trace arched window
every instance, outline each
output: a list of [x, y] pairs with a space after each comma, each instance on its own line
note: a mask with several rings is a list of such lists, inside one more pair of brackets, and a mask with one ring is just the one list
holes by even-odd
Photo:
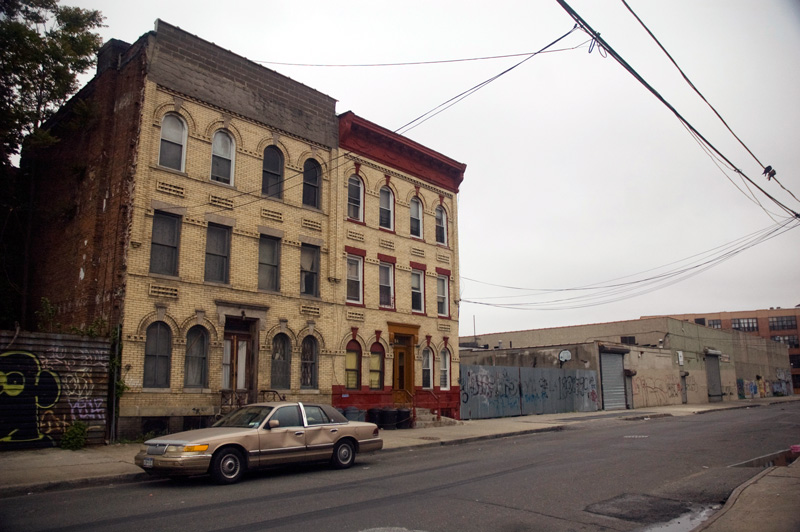
[[447, 245], [447, 222], [446, 213], [443, 207], [441, 205], [436, 207], [435, 211], [436, 233], [436, 242], [440, 244]]
[[348, 199], [347, 214], [349, 219], [359, 221], [363, 221], [363, 188], [362, 181], [356, 176], [350, 176], [348, 183]]
[[262, 171], [262, 194], [274, 198], [281, 199], [283, 191], [283, 178], [284, 160], [282, 152], [276, 146], [268, 146], [264, 152]]
[[219, 130], [214, 135], [212, 145], [212, 157], [211, 180], [230, 185], [233, 185], [233, 177], [235, 146], [233, 139], [227, 132]]
[[422, 352], [422, 389], [430, 389], [433, 387], [432, 380], [432, 358], [430, 349], [424, 348]]
[[383, 347], [380, 343], [376, 342], [370, 347], [370, 381], [369, 385], [371, 390], [382, 390], [384, 381], [384, 365], [385, 351]]
[[184, 384], [185, 387], [207, 387], [207, 363], [208, 341], [208, 333], [206, 329], [199, 325], [195, 325], [188, 331], [186, 341], [185, 367], [184, 370], [185, 375]]
[[380, 189], [379, 227], [386, 229], [393, 230], [394, 226], [394, 197], [393, 193], [389, 187], [385, 186]]
[[346, 379], [345, 387], [348, 389], [359, 390], [361, 385], [361, 358], [362, 352], [360, 344], [354, 340], [350, 340], [346, 347], [346, 357], [345, 361], [346, 367], [345, 369]]
[[183, 120], [174, 114], [166, 114], [162, 120], [161, 125], [161, 138], [159, 156], [159, 165], [163, 167], [170, 168], [179, 171], [184, 171], [184, 158], [186, 139], [186, 128]]
[[440, 390], [450, 390], [450, 354], [449, 350], [445, 348], [440, 351]]
[[421, 201], [416, 196], [410, 200], [410, 233], [412, 237], [423, 238], [423, 210]]
[[148, 388], [168, 388], [170, 384], [171, 342], [171, 331], [168, 325], [160, 320], [152, 324], [148, 327], [146, 333], [143, 387]]
[[320, 164], [312, 159], [307, 159], [304, 164], [303, 177], [303, 196], [302, 201], [304, 205], [319, 209], [321, 205], [321, 177], [322, 173]]
[[289, 337], [285, 334], [279, 332], [273, 339], [271, 369], [271, 388], [276, 389], [291, 389], [291, 353]]
[[317, 382], [318, 368], [318, 341], [312, 336], [308, 336], [303, 339], [301, 350], [301, 388], [310, 389], [316, 389], [318, 386]]

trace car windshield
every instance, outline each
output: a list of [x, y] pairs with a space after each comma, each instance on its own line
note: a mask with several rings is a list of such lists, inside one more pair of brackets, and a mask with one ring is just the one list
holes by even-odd
[[264, 420], [272, 410], [272, 406], [248, 406], [231, 412], [212, 425], [215, 427], [229, 427], [252, 428], [257, 428]]

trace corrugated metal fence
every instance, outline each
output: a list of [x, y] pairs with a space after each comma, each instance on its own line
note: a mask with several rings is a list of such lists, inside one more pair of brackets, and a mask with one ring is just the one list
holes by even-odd
[[569, 370], [514, 367], [461, 365], [459, 382], [461, 393], [461, 419], [478, 419], [567, 412], [585, 412], [598, 410], [597, 373], [592, 370]]
[[5, 450], [56, 445], [66, 429], [76, 421], [81, 421], [88, 426], [89, 443], [102, 443], [106, 437], [110, 415], [108, 402], [110, 343], [107, 339], [94, 339], [80, 336], [22, 332], [17, 335], [10, 331], [0, 331], [0, 451]]

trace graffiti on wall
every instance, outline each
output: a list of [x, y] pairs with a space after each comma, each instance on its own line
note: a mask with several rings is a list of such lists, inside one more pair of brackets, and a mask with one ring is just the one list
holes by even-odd
[[0, 354], [0, 446], [25, 446], [52, 445], [52, 439], [40, 430], [40, 411], [53, 407], [58, 401], [61, 391], [60, 379], [57, 373], [43, 368], [36, 354], [24, 351], [8, 351]]
[[792, 395], [794, 392], [791, 380], [783, 378], [784, 374], [780, 373], [777, 380], [771, 380], [760, 378], [753, 380], [743, 379], [741, 378], [737, 379], [737, 394], [739, 399], [762, 398], [774, 396], [781, 396]]
[[18, 349], [10, 349], [0, 353], [0, 450], [34, 447], [51, 446], [57, 443], [66, 429], [79, 420], [89, 427], [89, 442], [101, 443], [105, 438], [108, 415], [109, 349], [107, 343], [62, 335], [32, 335], [22, 335], [14, 342]]
[[664, 378], [658, 378], [639, 376], [635, 376], [632, 381], [634, 399], [634, 403], [638, 406], [659, 406], [671, 404], [681, 404], [682, 386], [679, 377], [675, 376]]
[[461, 419], [472, 419], [504, 417], [535, 414], [598, 410], [597, 372], [589, 370], [569, 370], [462, 365], [459, 381], [461, 392]]

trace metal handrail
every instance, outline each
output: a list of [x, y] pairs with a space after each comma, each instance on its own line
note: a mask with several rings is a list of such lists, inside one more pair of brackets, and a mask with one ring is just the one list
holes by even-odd
[[432, 390], [426, 389], [421, 390], [428, 393], [429, 393], [435, 398], [437, 407], [437, 421], [441, 421], [441, 400], [439, 396]]
[[410, 398], [412, 407], [412, 426], [416, 426], [416, 416], [417, 418], [416, 409], [416, 401], [415, 396], [405, 389], [401, 390]]

